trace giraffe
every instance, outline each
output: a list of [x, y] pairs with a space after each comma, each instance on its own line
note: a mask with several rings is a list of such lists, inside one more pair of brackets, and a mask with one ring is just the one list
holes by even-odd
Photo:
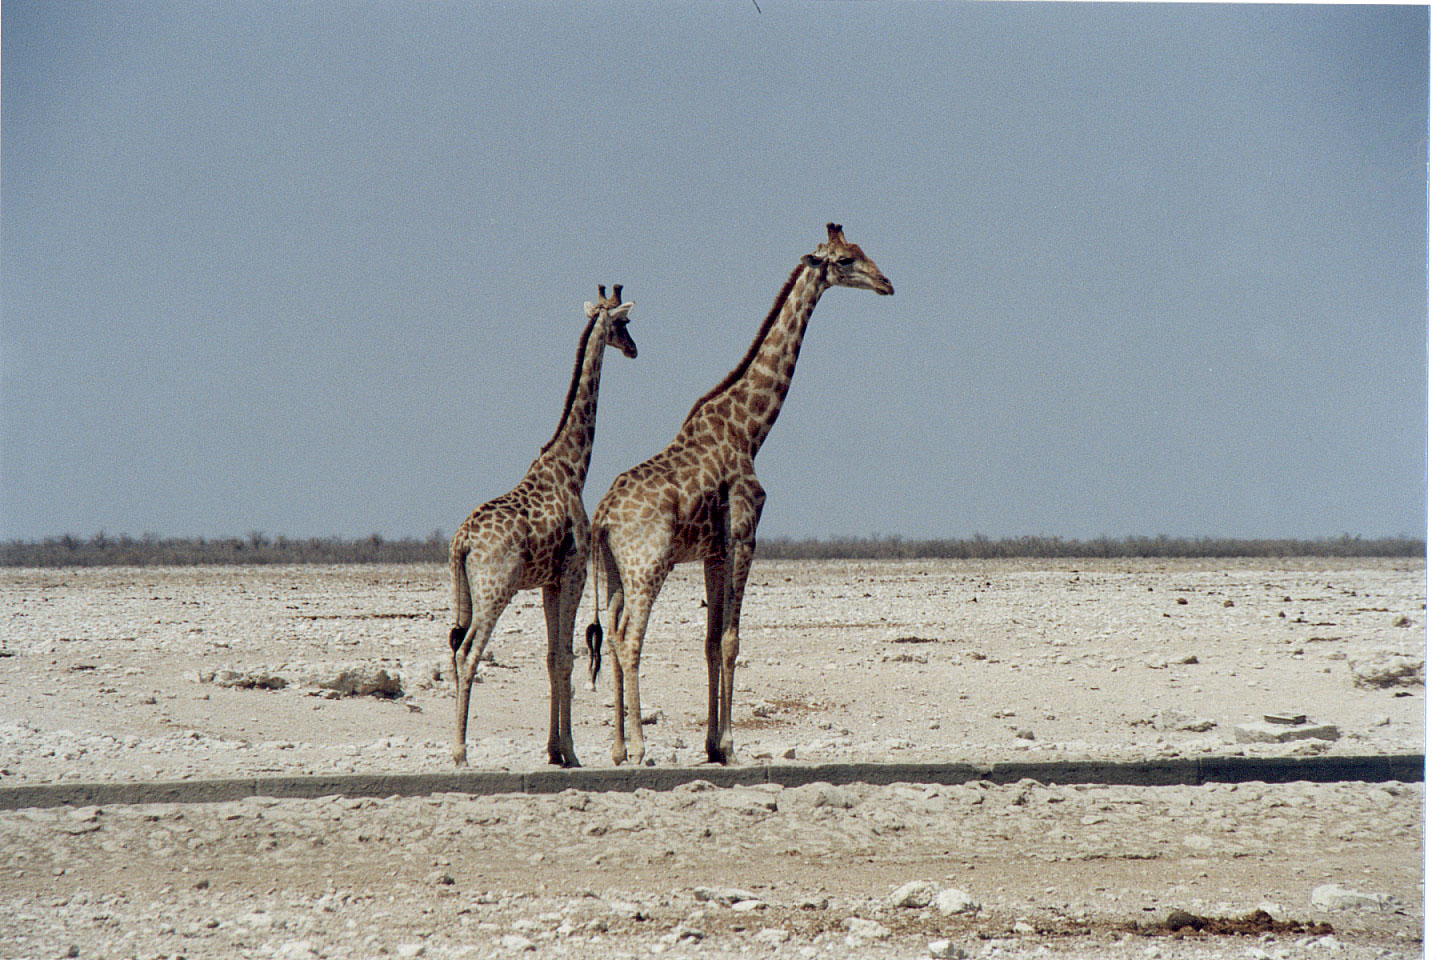
[[[725, 764], [733, 760], [731, 712], [740, 612], [765, 494], [755, 475], [753, 460], [777, 418], [790, 385], [807, 323], [822, 293], [831, 286], [849, 286], [889, 296], [895, 289], [859, 247], [846, 241], [841, 226], [830, 223], [827, 240], [803, 258], [785, 282], [743, 359], [720, 383], [696, 401], [673, 441], [662, 452], [619, 476], [597, 506], [592, 523], [591, 564], [607, 573], [607, 625], [615, 685], [613, 761], [640, 763], [644, 757], [637, 667], [652, 605], [673, 565], [698, 559], [704, 562], [707, 615], [705, 645], [708, 679], [706, 760]], [[600, 635], [598, 591], [595, 621], [586, 633], [592, 649], [591, 686], [599, 667], [593, 656]]]
[[455, 626], [450, 630], [450, 676], [456, 689], [456, 723], [452, 757], [457, 766], [466, 765], [466, 734], [470, 693], [478, 663], [497, 620], [517, 591], [541, 587], [548, 642], [547, 665], [550, 681], [549, 761], [560, 766], [578, 766], [570, 725], [572, 644], [575, 615], [585, 587], [588, 522], [581, 495], [592, 452], [601, 369], [606, 347], [614, 347], [630, 359], [638, 354], [627, 327], [632, 302], [620, 302], [621, 285], [616, 284], [609, 298], [601, 284], [598, 304], [585, 303], [588, 320], [580, 341], [560, 423], [516, 488], [478, 507], [459, 528], [451, 543], [449, 561], [454, 587]]

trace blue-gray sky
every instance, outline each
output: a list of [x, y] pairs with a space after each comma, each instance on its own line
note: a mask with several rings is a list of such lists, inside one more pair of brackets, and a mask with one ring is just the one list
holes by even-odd
[[587, 3], [6, 3], [3, 7], [3, 165], [0, 169], [0, 539], [75, 533], [413, 535], [452, 530], [474, 506], [514, 485], [559, 418], [587, 300], [600, 282], [625, 284], [639, 358], [607, 357], [587, 503], [593, 507], [615, 475], [668, 443], [693, 400], [736, 364], [787, 274], [837, 220], [895, 282], [895, 297], [832, 289], [813, 318], [788, 402], [756, 463], [769, 497], [761, 535], [1423, 535], [1425, 503], [1429, 11], [1426, 7], [887, 3]]

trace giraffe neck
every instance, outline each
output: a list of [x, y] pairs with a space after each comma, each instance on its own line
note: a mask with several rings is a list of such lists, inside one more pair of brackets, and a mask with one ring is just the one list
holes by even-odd
[[555, 433], [542, 449], [531, 469], [546, 465], [554, 467], [557, 479], [578, 489], [583, 489], [592, 453], [601, 372], [606, 346], [605, 332], [597, 320], [592, 320], [582, 335], [562, 417]]
[[791, 383], [808, 321], [825, 287], [820, 269], [801, 263], [787, 281], [741, 364], [719, 385], [696, 404], [685, 424], [699, 430], [717, 431], [722, 427], [753, 455], [757, 453], [777, 419]]

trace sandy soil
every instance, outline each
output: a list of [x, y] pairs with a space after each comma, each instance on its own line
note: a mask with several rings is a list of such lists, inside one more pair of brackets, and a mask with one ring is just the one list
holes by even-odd
[[[1411, 956], [1419, 954], [1421, 786], [1396, 784], [1063, 788], [1020, 786], [689, 789], [659, 794], [301, 800], [0, 813], [0, 956], [274, 956], [706, 955], [1013, 956]], [[757, 564], [746, 600], [736, 709], [739, 762], [1132, 759], [1167, 756], [1416, 753], [1423, 749], [1424, 565], [1406, 561], [1276, 561], [833, 562]], [[448, 585], [439, 566], [3, 571], [0, 589], [0, 784], [447, 769], [453, 694], [439, 678], [447, 649]], [[547, 698], [539, 595], [522, 594], [500, 623], [471, 709], [471, 764], [521, 770], [543, 768]], [[649, 761], [689, 766], [703, 759], [703, 584], [693, 566], [673, 575], [652, 617], [642, 672]], [[576, 692], [574, 741], [583, 763], [609, 765], [608, 666], [598, 693]], [[1238, 743], [1236, 727], [1282, 710], [1337, 727], [1339, 740]], [[1263, 907], [1282, 927], [1251, 924], [1243, 935], [1151, 936], [1175, 909], [1231, 921]], [[964, 890], [978, 909], [892, 906], [891, 892], [911, 880]], [[402, 687], [393, 698], [344, 695], [333, 689], [382, 669]], [[223, 685], [246, 678], [286, 684], [280, 690]]]

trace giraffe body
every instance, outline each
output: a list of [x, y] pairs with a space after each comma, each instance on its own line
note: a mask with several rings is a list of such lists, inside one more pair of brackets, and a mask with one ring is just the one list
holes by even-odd
[[541, 588], [548, 641], [547, 664], [551, 684], [548, 752], [551, 763], [578, 767], [571, 731], [570, 715], [573, 626], [586, 578], [584, 547], [588, 544], [589, 527], [582, 494], [592, 449], [600, 378], [605, 348], [610, 345], [632, 359], [638, 352], [627, 330], [629, 303], [619, 303], [620, 285], [608, 299], [601, 286], [599, 305], [585, 304], [589, 320], [581, 339], [560, 425], [515, 489], [478, 507], [460, 527], [451, 542], [449, 561], [454, 589], [455, 622], [450, 635], [452, 680], [456, 690], [456, 724], [452, 755], [458, 766], [466, 763], [466, 734], [471, 689], [478, 664], [498, 619], [517, 591]]
[[619, 476], [597, 506], [592, 525], [592, 556], [606, 574], [607, 626], [615, 686], [615, 737], [611, 755], [616, 764], [643, 760], [638, 666], [651, 607], [671, 569], [678, 563], [699, 560], [705, 563], [707, 622], [705, 644], [708, 684], [706, 758], [723, 764], [733, 759], [731, 715], [740, 612], [766, 495], [755, 474], [754, 459], [779, 414], [791, 382], [806, 327], [820, 295], [831, 286], [851, 286], [891, 295], [893, 286], [859, 247], [847, 242], [839, 225], [829, 224], [829, 238], [795, 267], [739, 366], [694, 405], [674, 440], [659, 454]]

